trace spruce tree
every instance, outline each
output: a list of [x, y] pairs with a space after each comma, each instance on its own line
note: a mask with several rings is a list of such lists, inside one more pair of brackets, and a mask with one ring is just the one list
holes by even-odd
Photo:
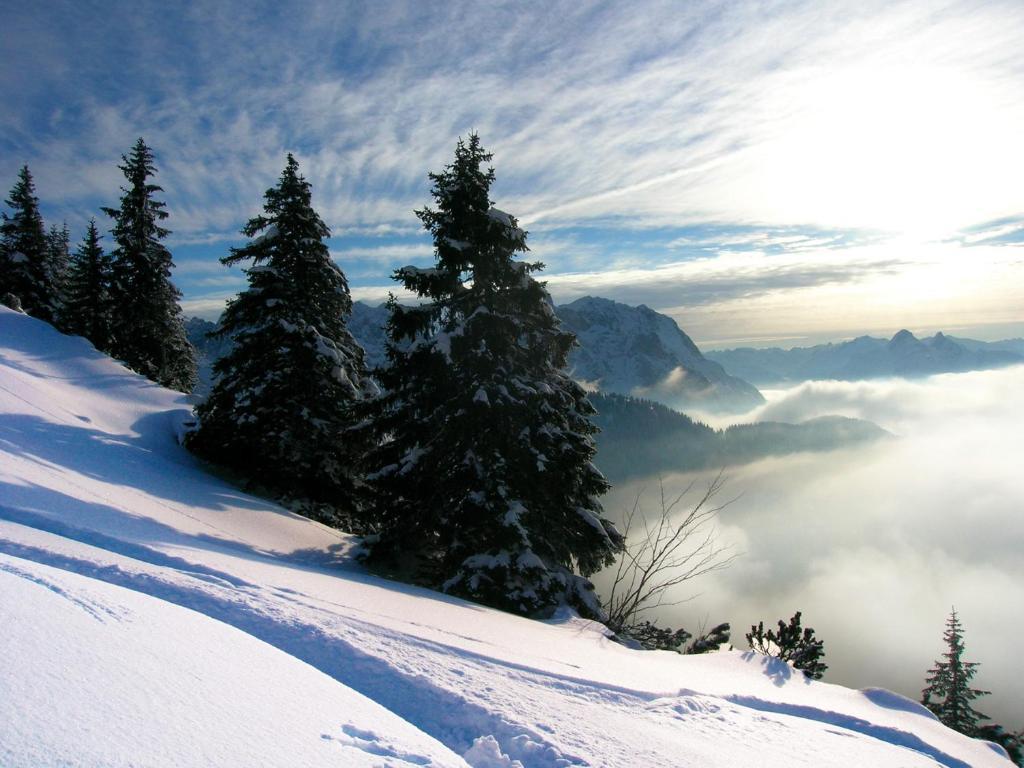
[[331, 234], [311, 205], [311, 185], [300, 175], [297, 161], [290, 154], [277, 186], [266, 191], [263, 215], [252, 218], [242, 231], [252, 241], [221, 259], [226, 266], [246, 262], [249, 288], [228, 304], [215, 335], [232, 339], [233, 349], [214, 364], [215, 383], [208, 399], [198, 407], [199, 427], [188, 439], [188, 446], [211, 461], [234, 468], [289, 501], [307, 506], [303, 510], [330, 523], [342, 523], [352, 510], [351, 454], [355, 449], [345, 431], [350, 424], [352, 404], [378, 391], [365, 372], [362, 349], [345, 327], [352, 303], [346, 278], [331, 258], [325, 239]]
[[196, 381], [195, 353], [185, 334], [179, 301], [181, 294], [169, 279], [173, 264], [171, 253], [161, 242], [170, 232], [158, 223], [167, 218], [164, 203], [153, 198], [162, 188], [147, 181], [156, 172], [152, 152], [141, 137], [120, 166], [129, 184], [122, 188], [120, 207], [103, 209], [114, 221], [112, 232], [115, 241], [110, 292], [113, 309], [111, 352], [135, 371], [164, 386], [186, 392], [190, 392]]
[[10, 215], [3, 213], [0, 228], [0, 297], [10, 293], [18, 298], [24, 310], [29, 314], [52, 323], [56, 316], [59, 303], [59, 275], [51, 262], [51, 245], [46, 233], [30, 171], [27, 165], [20, 170], [18, 179], [5, 203], [13, 210]]
[[954, 608], [947, 621], [943, 637], [947, 649], [943, 654], [943, 661], [937, 661], [929, 671], [925, 687], [922, 692], [922, 703], [930, 710], [947, 726], [969, 736], [977, 736], [980, 721], [989, 717], [974, 710], [970, 702], [990, 692], [970, 687], [970, 683], [977, 671], [978, 663], [964, 661], [962, 657], [964, 652], [963, 629]]
[[527, 251], [526, 234], [511, 216], [493, 207], [488, 193], [495, 176], [476, 134], [457, 144], [454, 161], [440, 173], [430, 174], [435, 205], [416, 212], [433, 239], [436, 260], [433, 268], [404, 267], [396, 270], [395, 279], [425, 302], [408, 308], [391, 301], [387, 366], [377, 373], [385, 394], [367, 409], [377, 439], [365, 465], [375, 491], [368, 521], [377, 534], [369, 540], [369, 558], [381, 563], [403, 561], [412, 555], [421, 580], [454, 594], [530, 616], [565, 601], [592, 617], [601, 613], [590, 582], [583, 577], [610, 563], [622, 544], [621, 536], [603, 514], [599, 499], [609, 486], [593, 464], [593, 410], [585, 393], [563, 370], [575, 336], [561, 329], [544, 285], [531, 276], [543, 265], [516, 260], [517, 254]]
[[65, 221], [60, 228], [52, 224], [47, 233], [47, 255], [45, 263], [45, 269], [49, 283], [52, 287], [54, 299], [52, 303], [55, 317], [59, 321], [63, 310], [70, 262], [70, 233]]
[[76, 251], [69, 267], [61, 323], [65, 332], [86, 337], [101, 351], [108, 351], [109, 347], [112, 310], [110, 299], [111, 262], [109, 256], [105, 254], [100, 244], [100, 237], [94, 218], [89, 223], [85, 236]]

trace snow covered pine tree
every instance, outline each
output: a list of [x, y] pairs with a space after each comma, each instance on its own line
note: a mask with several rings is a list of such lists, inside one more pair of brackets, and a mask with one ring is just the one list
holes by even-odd
[[107, 351], [109, 347], [111, 315], [112, 311], [109, 294], [111, 265], [109, 256], [102, 249], [95, 219], [91, 219], [85, 236], [75, 252], [68, 271], [64, 304], [61, 314], [61, 326], [65, 332], [86, 337], [101, 351]]
[[48, 283], [53, 286], [54, 302], [53, 300], [54, 321], [63, 332], [64, 328], [60, 324], [63, 313], [63, 306], [66, 299], [66, 285], [70, 261], [70, 233], [65, 221], [59, 229], [56, 225], [51, 225], [46, 235], [47, 245], [46, 269], [48, 273], [46, 277]]
[[593, 465], [593, 410], [583, 390], [563, 371], [574, 337], [560, 328], [545, 287], [530, 276], [543, 265], [514, 260], [515, 253], [527, 251], [526, 236], [513, 217], [492, 207], [489, 192], [495, 171], [480, 167], [491, 159], [475, 134], [457, 144], [453, 163], [431, 177], [436, 207], [416, 212], [434, 240], [436, 266], [427, 270], [409, 266], [396, 270], [395, 279], [429, 302], [407, 308], [391, 301], [387, 366], [377, 373], [385, 394], [367, 408], [378, 441], [367, 462], [367, 478], [376, 488], [368, 524], [378, 533], [369, 542], [369, 559], [381, 563], [415, 560], [419, 578], [452, 594], [531, 616], [565, 601], [591, 617], [601, 612], [587, 575], [610, 563], [623, 541], [611, 522], [603, 518], [599, 498], [609, 485]]
[[979, 720], [988, 719], [987, 715], [980, 714], [972, 708], [971, 702], [980, 696], [988, 695], [988, 691], [971, 688], [970, 683], [977, 671], [978, 663], [962, 661], [964, 647], [962, 626], [954, 608], [948, 618], [943, 637], [948, 649], [943, 654], [945, 661], [937, 661], [929, 671], [926, 686], [922, 692], [922, 703], [930, 710], [947, 726], [969, 736], [975, 736], [979, 728]]
[[111, 353], [133, 370], [166, 387], [190, 393], [196, 381], [195, 352], [187, 338], [178, 301], [181, 295], [169, 278], [173, 264], [171, 254], [160, 241], [170, 232], [157, 223], [167, 218], [164, 203], [152, 197], [163, 188], [146, 182], [156, 172], [152, 152], [140, 137], [128, 156], [122, 156], [124, 164], [119, 166], [128, 181], [128, 187], [123, 187], [120, 208], [103, 208], [114, 221], [112, 232], [116, 243], [112, 256], [111, 300], [114, 311], [112, 325]]
[[250, 286], [229, 303], [216, 334], [233, 339], [233, 349], [214, 365], [215, 383], [209, 398], [197, 408], [199, 427], [187, 440], [188, 447], [212, 462], [231, 467], [258, 481], [298, 510], [332, 524], [343, 523], [352, 510], [352, 483], [349, 467], [354, 461], [344, 433], [351, 421], [350, 405], [378, 391], [365, 372], [362, 349], [345, 327], [352, 305], [346, 277], [333, 262], [324, 240], [331, 234], [311, 205], [311, 188], [299, 173], [297, 161], [290, 154], [278, 185], [265, 193], [264, 215], [253, 217], [241, 231], [253, 240], [220, 260], [227, 265], [252, 261], [246, 272]]
[[21, 168], [18, 180], [5, 203], [12, 209], [12, 214], [3, 213], [0, 229], [0, 299], [9, 293], [18, 298], [23, 309], [29, 314], [51, 323], [55, 320], [60, 301], [59, 290], [60, 273], [51, 262], [53, 254], [40, 212], [30, 171], [27, 165]]

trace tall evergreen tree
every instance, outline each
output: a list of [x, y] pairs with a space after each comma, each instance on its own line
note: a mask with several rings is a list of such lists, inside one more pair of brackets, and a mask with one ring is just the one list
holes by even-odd
[[533, 614], [565, 600], [591, 616], [601, 612], [586, 576], [612, 561], [623, 540], [603, 514], [599, 499], [609, 486], [593, 465], [593, 410], [583, 390], [563, 371], [575, 336], [561, 329], [544, 285], [531, 276], [543, 265], [515, 260], [516, 254], [527, 251], [526, 234], [511, 216], [493, 207], [488, 193], [495, 176], [476, 134], [457, 144], [454, 161], [440, 173], [431, 174], [435, 207], [416, 212], [434, 241], [436, 264], [428, 270], [409, 266], [396, 270], [395, 279], [426, 301], [410, 308], [391, 302], [387, 367], [377, 373], [385, 394], [367, 409], [377, 439], [366, 465], [375, 492], [369, 520], [378, 535], [371, 539], [369, 558], [384, 562], [415, 554], [421, 579], [446, 591], [523, 614]]
[[299, 173], [297, 161], [290, 154], [277, 186], [266, 191], [263, 214], [250, 219], [242, 232], [253, 240], [220, 260], [227, 265], [250, 262], [246, 272], [250, 287], [229, 303], [216, 334], [232, 339], [234, 348], [214, 365], [215, 383], [209, 398], [198, 409], [199, 429], [189, 437], [188, 446], [209, 460], [237, 469], [294, 502], [311, 502], [313, 514], [338, 523], [336, 514], [351, 515], [353, 489], [349, 469], [354, 460], [345, 432], [351, 421], [351, 404], [378, 391], [364, 370], [363, 351], [345, 327], [352, 305], [346, 277], [332, 260], [325, 241], [331, 234], [311, 205], [311, 186]]
[[54, 299], [52, 303], [54, 308], [55, 317], [59, 320], [61, 315], [65, 298], [70, 260], [70, 233], [67, 225], [64, 221], [59, 229], [56, 225], [51, 225], [47, 233], [47, 257], [45, 263], [45, 269], [48, 281], [53, 288]]
[[18, 179], [5, 203], [13, 210], [11, 214], [3, 213], [0, 228], [0, 297], [9, 293], [17, 297], [27, 313], [51, 323], [56, 317], [59, 300], [58, 276], [51, 263], [50, 243], [45, 230], [31, 174], [27, 165], [20, 170]]
[[947, 726], [972, 737], [978, 735], [979, 721], [989, 717], [974, 710], [970, 702], [990, 692], [970, 687], [970, 683], [977, 671], [978, 663], [964, 661], [962, 657], [964, 651], [963, 630], [954, 608], [947, 621], [943, 637], [947, 649], [943, 654], [943, 661], [937, 661], [929, 671], [926, 686], [922, 692], [922, 703], [929, 709]]
[[191, 391], [196, 379], [195, 353], [185, 334], [179, 301], [181, 294], [169, 279], [173, 264], [171, 254], [161, 241], [170, 233], [158, 223], [168, 217], [164, 203], [153, 198], [162, 188], [147, 181], [156, 172], [152, 152], [140, 137], [128, 156], [122, 156], [123, 165], [119, 166], [128, 181], [128, 186], [122, 188], [120, 207], [103, 209], [114, 221], [112, 232], [115, 242], [110, 293], [114, 310], [112, 328], [111, 353], [137, 372], [164, 386], [186, 392]]
[[109, 349], [112, 310], [109, 291], [111, 278], [111, 264], [109, 256], [105, 254], [100, 244], [100, 237], [94, 218], [89, 223], [85, 236], [76, 251], [69, 267], [64, 302], [61, 317], [61, 324], [65, 332], [86, 337], [100, 350], [105, 351]]

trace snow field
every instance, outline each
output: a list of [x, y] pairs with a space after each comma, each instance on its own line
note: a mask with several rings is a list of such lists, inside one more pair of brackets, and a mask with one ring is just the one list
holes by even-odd
[[947, 730], [918, 705], [885, 691], [855, 691], [806, 679], [779, 662], [737, 652], [698, 657], [629, 650], [609, 640], [600, 626], [569, 615], [538, 623], [368, 575], [351, 561], [352, 539], [238, 491], [215, 477], [177, 445], [173, 434], [189, 410], [184, 397], [148, 383], [98, 354], [82, 339], [65, 337], [40, 322], [0, 308], [0, 764], [235, 766], [404, 765], [546, 768], [550, 766], [1007, 766], [997, 750]]

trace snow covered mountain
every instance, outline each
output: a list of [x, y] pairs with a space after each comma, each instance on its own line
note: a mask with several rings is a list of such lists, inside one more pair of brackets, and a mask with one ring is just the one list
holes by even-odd
[[577, 379], [589, 382], [601, 391], [645, 397], [682, 410], [690, 409], [744, 411], [763, 403], [764, 399], [754, 386], [727, 373], [722, 365], [706, 358], [692, 341], [672, 319], [643, 305], [634, 307], [602, 298], [584, 297], [556, 309], [565, 328], [576, 334], [580, 345], [570, 358], [570, 368]]
[[863, 335], [848, 342], [785, 350], [777, 348], [763, 349], [742, 348], [709, 352], [708, 356], [742, 377], [763, 386], [769, 386], [821, 379], [856, 380], [889, 377], [915, 378], [937, 374], [989, 369], [1024, 363], [1024, 342], [1018, 345], [1016, 340], [988, 343], [950, 337], [940, 332], [929, 338], [919, 339], [907, 330], [901, 330], [888, 340]]
[[[744, 411], [765, 402], [755, 387], [726, 373], [722, 366], [704, 357], [692, 341], [673, 320], [644, 306], [634, 307], [601, 298], [585, 297], [555, 309], [564, 326], [576, 334], [580, 345], [571, 355], [569, 364], [574, 376], [604, 392], [641, 396], [677, 408], [688, 409]], [[365, 350], [367, 364], [372, 367], [385, 364], [385, 325], [389, 316], [385, 304], [374, 306], [356, 300], [349, 322], [349, 329]], [[203, 339], [196, 335], [192, 341], [199, 348], [202, 380], [204, 355], [218, 354], [216, 350], [207, 353]]]
[[352, 313], [348, 322], [348, 329], [364, 348], [366, 365], [371, 368], [382, 366], [387, 362], [385, 350], [386, 342], [386, 336], [385, 327], [390, 315], [386, 303], [374, 306], [361, 301], [354, 301], [352, 308]]
[[878, 689], [859, 691], [805, 679], [782, 662], [737, 651], [698, 656], [630, 650], [609, 640], [602, 626], [564, 614], [549, 622], [532, 621], [370, 575], [351, 559], [354, 539], [241, 492], [216, 477], [179, 446], [175, 435], [190, 414], [186, 398], [132, 374], [78, 338], [66, 337], [39, 321], [0, 307], [0, 764], [7, 768], [44, 766], [449, 766], [453, 768], [549, 768], [571, 766], [781, 766], [964, 767], [1009, 766], [997, 748], [953, 733], [915, 702]]
[[214, 362], [229, 351], [231, 346], [230, 339], [212, 338], [208, 335], [216, 330], [218, 324], [196, 317], [189, 317], [183, 323], [188, 340], [196, 350], [197, 376], [197, 383], [194, 391], [197, 396], [205, 398], [209, 391], [213, 376], [213, 366]]

